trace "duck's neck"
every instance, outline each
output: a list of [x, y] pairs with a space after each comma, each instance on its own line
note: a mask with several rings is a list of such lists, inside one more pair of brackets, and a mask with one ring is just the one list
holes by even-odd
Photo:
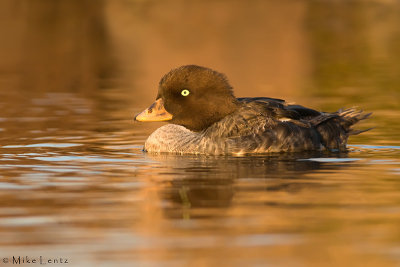
[[239, 109], [240, 105], [236, 98], [232, 97], [232, 98], [223, 99], [223, 101], [218, 101], [206, 103], [201, 104], [200, 106], [205, 106], [204, 110], [195, 114], [190, 117], [185, 116], [185, 119], [181, 119], [178, 117], [177, 119], [173, 119], [172, 122], [173, 123], [181, 125], [190, 130], [196, 132], [201, 132], [205, 130], [214, 124], [222, 120]]

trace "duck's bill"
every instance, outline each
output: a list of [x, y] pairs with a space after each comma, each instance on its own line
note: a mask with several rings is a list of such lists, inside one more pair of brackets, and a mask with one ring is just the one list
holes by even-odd
[[173, 118], [172, 114], [169, 113], [165, 110], [163, 100], [160, 98], [157, 100], [148, 108], [135, 116], [134, 120], [139, 121], [145, 122], [152, 121], [167, 121], [172, 119]]

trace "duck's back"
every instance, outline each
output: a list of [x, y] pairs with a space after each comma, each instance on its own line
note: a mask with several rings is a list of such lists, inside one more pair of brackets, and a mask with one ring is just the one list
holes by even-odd
[[[371, 114], [365, 114], [355, 109], [340, 110], [333, 113], [329, 113], [321, 112], [298, 105], [287, 105], [284, 100], [269, 98], [241, 98], [242, 108], [234, 117], [236, 117], [236, 125], [240, 125], [241, 130], [232, 138], [237, 145], [235, 145], [245, 153], [251, 151], [259, 153], [268, 152], [319, 150], [325, 149], [342, 151], [346, 149], [347, 140], [350, 135], [362, 132], [352, 130], [351, 126], [363, 119], [367, 118]], [[247, 118], [255, 121], [247, 126], [246, 122], [249, 119], [242, 119]], [[257, 129], [252, 132], [251, 129]]]

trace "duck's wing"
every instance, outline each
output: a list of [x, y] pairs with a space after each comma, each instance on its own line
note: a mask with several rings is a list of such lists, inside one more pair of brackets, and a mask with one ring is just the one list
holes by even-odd
[[285, 108], [285, 109], [292, 110], [298, 113], [301, 117], [302, 118], [310, 118], [318, 116], [322, 114], [322, 113], [313, 109], [307, 108], [303, 106], [299, 105], [287, 105]]
[[242, 152], [257, 153], [262, 152], [285, 151], [318, 150], [323, 148], [345, 150], [346, 148], [346, 142], [349, 135], [359, 133], [359, 131], [352, 130], [351, 126], [363, 119], [367, 118], [370, 114], [364, 114], [360, 111], [353, 109], [330, 113], [318, 111], [298, 105], [288, 105], [283, 100], [270, 98], [240, 98], [241, 107], [235, 112], [226, 117], [209, 128], [203, 134], [211, 139], [219, 140], [225, 138], [229, 152]]
[[285, 100], [275, 98], [263, 97], [257, 97], [249, 98], [251, 97], [247, 97], [243, 98], [237, 98], [238, 101], [244, 103], [255, 102], [253, 101], [269, 103], [271, 102], [275, 103], [279, 103], [284, 104], [285, 102]]
[[291, 106], [286, 105], [285, 100], [263, 97], [258, 97], [256, 98], [239, 98], [238, 100], [241, 105], [238, 110], [208, 128], [204, 132], [205, 135], [213, 138], [218, 138], [223, 137], [227, 138], [257, 134], [262, 134], [269, 129], [274, 128], [276, 125], [285, 121], [291, 121], [294, 123], [303, 127], [310, 127], [310, 124], [303, 117], [316, 113], [311, 110], [309, 111], [305, 107], [291, 105]]
[[275, 98], [263, 97], [256, 97], [252, 98], [238, 98], [237, 100], [241, 103], [245, 105], [249, 105], [263, 107], [271, 112], [276, 115], [276, 118], [284, 118], [297, 120], [304, 119], [310, 119], [314, 117], [320, 116], [322, 113], [313, 109], [307, 108], [303, 106], [299, 105], [290, 105], [285, 102], [285, 100]]

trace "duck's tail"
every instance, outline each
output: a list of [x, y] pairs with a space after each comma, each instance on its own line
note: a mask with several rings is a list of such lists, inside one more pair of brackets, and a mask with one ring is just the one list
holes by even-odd
[[342, 125], [346, 131], [348, 135], [356, 135], [358, 134], [373, 129], [371, 128], [360, 130], [358, 130], [352, 129], [352, 125], [353, 125], [362, 120], [366, 119], [371, 116], [372, 113], [363, 113], [363, 110], [358, 110], [355, 108], [348, 108], [350, 109], [342, 110], [342, 109], [338, 111], [338, 115], [339, 115], [342, 121]]
[[372, 128], [360, 130], [353, 129], [352, 126], [360, 121], [368, 118], [372, 113], [365, 113], [361, 110], [357, 110], [356, 108], [350, 108], [344, 110], [342, 109], [334, 113], [324, 113], [314, 119], [310, 122], [315, 126], [320, 135], [321, 139], [321, 143], [328, 149], [334, 149], [345, 150], [346, 148], [347, 140], [350, 135], [355, 135], [369, 130]]

